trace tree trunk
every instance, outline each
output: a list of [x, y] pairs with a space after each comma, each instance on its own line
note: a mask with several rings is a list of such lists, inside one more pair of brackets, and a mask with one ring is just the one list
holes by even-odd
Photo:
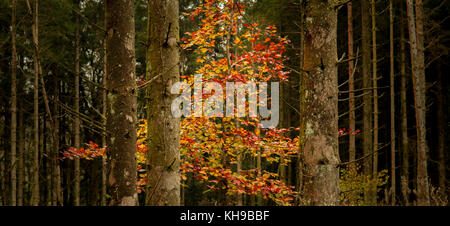
[[413, 0], [407, 0], [407, 9], [410, 38], [411, 54], [414, 94], [416, 121], [417, 143], [417, 204], [421, 206], [426, 205], [430, 205], [428, 178], [427, 167], [427, 155], [426, 132], [426, 89], [424, 56], [423, 23], [423, 5], [421, 0], [416, 0], [415, 11], [416, 9], [416, 15], [414, 15], [414, 7]]
[[401, 181], [402, 189], [401, 187], [402, 192], [403, 200], [404, 198], [405, 205], [409, 205], [409, 163], [408, 140], [408, 132], [407, 113], [406, 82], [407, 81], [406, 68], [406, 56], [405, 41], [404, 23], [402, 18], [402, 25], [400, 29], [401, 41], [400, 39], [401, 62], [401, 115], [402, 121], [401, 125], [402, 143], [402, 174]]
[[[348, 83], [349, 87], [348, 89], [349, 93], [349, 161], [354, 163], [356, 154], [355, 139], [355, 114], [354, 107], [355, 109], [354, 90], [354, 62], [356, 61], [351, 60], [348, 67], [349, 77]], [[353, 46], [354, 44], [353, 35], [353, 26], [352, 5], [352, 1], [347, 4], [347, 10], [348, 32], [348, 58], [353, 60], [354, 56], [354, 50]], [[351, 163], [350, 168], [354, 169], [355, 164]]]
[[16, 30], [16, 0], [12, 0], [12, 25], [11, 40], [12, 48], [11, 71], [11, 131], [11, 159], [10, 157], [11, 165], [11, 195], [10, 206], [16, 206], [17, 202], [17, 161], [16, 157], [17, 141], [17, 92], [16, 85], [17, 81], [16, 76], [16, 66], [17, 68], [16, 59], [16, 44], [15, 40]]
[[368, 157], [364, 159], [363, 167], [364, 169], [364, 174], [367, 176], [371, 176], [372, 168], [372, 157], [371, 153], [373, 149], [372, 148], [372, 106], [372, 90], [370, 89], [372, 86], [370, 76], [370, 64], [371, 60], [370, 45], [370, 20], [369, 16], [370, 8], [368, 0], [362, 0], [361, 3], [362, 27], [362, 75], [364, 92], [363, 99], [363, 155]]
[[107, 59], [107, 76], [108, 98], [107, 125], [108, 137], [107, 142], [108, 154], [110, 159], [109, 180], [111, 200], [110, 205], [117, 206], [133, 206], [138, 204], [137, 189], [137, 177], [136, 146], [137, 137], [136, 130], [137, 119], [136, 88], [135, 57], [134, 0], [125, 1], [107, 0], [106, 3]]
[[171, 104], [176, 95], [170, 94], [171, 85], [179, 81], [179, 48], [177, 43], [179, 42], [179, 0], [155, 0], [149, 1], [148, 12], [148, 41], [149, 47], [147, 51], [147, 80], [160, 76], [147, 88], [148, 146], [148, 157], [149, 161], [148, 182], [148, 187], [146, 191], [146, 204], [154, 206], [176, 205], [180, 205], [180, 155], [179, 148], [180, 120], [172, 116], [171, 109]]
[[34, 10], [33, 15], [34, 18], [32, 28], [34, 48], [33, 65], [34, 63], [34, 116], [33, 114], [34, 120], [34, 142], [33, 165], [32, 169], [33, 173], [33, 180], [32, 185], [33, 183], [32, 196], [32, 206], [39, 206], [39, 67], [38, 56], [39, 52], [38, 25], [38, 5], [39, 1], [35, 0]]
[[[104, 55], [102, 85], [102, 115], [106, 117], [107, 111], [107, 55], [106, 42], [107, 38], [105, 35], [103, 42], [103, 47]], [[107, 182], [107, 178], [106, 167], [107, 169], [106, 161], [106, 157], [102, 157], [102, 165], [101, 169], [102, 173], [101, 196], [101, 206], [106, 206], [106, 199], [107, 191], [106, 186]], [[102, 147], [106, 147], [107, 143], [107, 138], [105, 133], [102, 133]], [[102, 122], [103, 123], [103, 127], [106, 132], [107, 121], [105, 117]], [[105, 21], [105, 26], [106, 24], [106, 19]]]
[[337, 57], [337, 13], [334, 9], [334, 1], [329, 1], [308, 1], [306, 6], [304, 70], [308, 71], [303, 83], [304, 95], [300, 98], [304, 99], [304, 106], [307, 110], [301, 116], [301, 120], [305, 122], [304, 144], [303, 153], [305, 168], [304, 198], [303, 203], [307, 205], [339, 205], [339, 170], [338, 165], [340, 161], [338, 153], [338, 94], [337, 67], [336, 63]]
[[395, 147], [396, 143], [395, 130], [395, 93], [394, 78], [395, 74], [394, 67], [394, 23], [393, 4], [393, 0], [390, 0], [389, 3], [390, 27], [390, 110], [390, 121], [391, 149], [391, 205], [395, 205], [396, 191], [395, 193], [396, 183], [396, 172], [395, 155], [396, 151]]
[[373, 150], [372, 148], [373, 156], [373, 168], [372, 173], [375, 177], [378, 172], [378, 113], [379, 115], [378, 108], [378, 90], [377, 83], [378, 79], [377, 74], [377, 48], [376, 29], [377, 31], [376, 24], [376, 4], [375, 0], [372, 0], [371, 4], [372, 20], [372, 75], [373, 97], [373, 104], [374, 108], [373, 117]]
[[[80, 112], [79, 105], [80, 98], [79, 94], [80, 90], [79, 85], [80, 81], [79, 80], [80, 71], [79, 68], [80, 64], [79, 41], [79, 17], [80, 16], [76, 15], [76, 19], [75, 26], [76, 26], [75, 33], [75, 91], [74, 89], [75, 97], [74, 109], [76, 112]], [[80, 159], [76, 155], [74, 162], [74, 187], [73, 191], [74, 195], [74, 206], [80, 206]], [[78, 149], [80, 146], [80, 118], [78, 113], [74, 118], [74, 147]], [[79, 5], [78, 0], [76, 9]]]
[[[25, 139], [24, 141], [25, 135], [25, 131], [23, 119], [24, 115], [23, 103], [20, 103], [19, 106], [18, 127], [18, 166], [17, 171], [18, 169], [17, 176], [17, 206], [22, 206], [24, 205], [23, 201], [24, 199], [23, 195], [24, 195], [24, 160]], [[19, 81], [20, 87], [20, 91], [24, 92], [23, 91], [24, 82], [22, 80], [20, 83]], [[19, 96], [22, 97], [22, 95]]]
[[52, 185], [51, 189], [52, 199], [52, 205], [54, 206], [58, 205], [58, 186], [59, 188], [57, 171], [58, 165], [58, 160], [57, 160], [59, 149], [59, 137], [57, 136], [59, 132], [58, 107], [59, 91], [58, 80], [57, 76], [54, 76], [54, 84], [53, 117], [53, 123], [52, 128], [53, 126], [53, 132], [56, 136], [53, 137], [52, 143], [53, 147], [50, 155], [49, 156], [51, 160], [51, 172], [52, 180], [51, 178]]

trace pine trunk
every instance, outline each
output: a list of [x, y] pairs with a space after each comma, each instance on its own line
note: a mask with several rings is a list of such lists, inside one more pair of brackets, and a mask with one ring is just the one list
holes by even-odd
[[148, 12], [148, 42], [149, 46], [147, 52], [147, 80], [151, 80], [156, 76], [160, 76], [148, 87], [147, 92], [148, 142], [148, 157], [149, 161], [148, 176], [148, 186], [146, 192], [146, 204], [153, 206], [173, 206], [180, 205], [180, 154], [179, 149], [180, 119], [172, 117], [171, 108], [172, 101], [176, 96], [170, 93], [171, 85], [179, 81], [179, 49], [178, 45], [179, 39], [179, 0], [155, 0], [149, 1]]
[[402, 174], [401, 181], [402, 189], [402, 194], [405, 205], [409, 205], [409, 163], [408, 140], [408, 130], [407, 109], [407, 105], [406, 90], [407, 92], [406, 83], [407, 79], [406, 70], [406, 56], [405, 41], [404, 23], [402, 19], [402, 25], [400, 29], [400, 40], [401, 62], [401, 107], [401, 116], [402, 120], [401, 124], [402, 144]]
[[[75, 91], [74, 89], [75, 97], [74, 109], [77, 113], [74, 119], [74, 135], [75, 133], [74, 142], [74, 147], [78, 149], [80, 146], [80, 120], [79, 111], [80, 113], [79, 104], [80, 98], [79, 94], [80, 90], [80, 82], [79, 80], [80, 72], [79, 68], [80, 64], [79, 41], [79, 17], [77, 14], [76, 18], [76, 22], [75, 27], [76, 25], [75, 36]], [[74, 162], [74, 187], [73, 191], [74, 199], [74, 206], [80, 206], [80, 159], [76, 155]], [[78, 4], [77, 7], [78, 9]]]
[[390, 124], [391, 146], [391, 205], [395, 205], [396, 192], [395, 187], [396, 189], [396, 168], [395, 159], [396, 147], [395, 124], [395, 91], [394, 80], [395, 76], [394, 65], [394, 19], [393, 4], [393, 0], [390, 0], [389, 3], [390, 27], [390, 110]]
[[425, 65], [424, 60], [423, 25], [423, 5], [421, 0], [416, 0], [415, 11], [416, 9], [416, 14], [414, 16], [414, 7], [413, 0], [407, 0], [407, 9], [409, 29], [410, 36], [411, 56], [415, 106], [416, 121], [417, 143], [417, 204], [421, 206], [426, 205], [430, 205], [429, 188], [428, 182], [427, 163], [426, 125], [426, 112]]
[[[348, 85], [349, 85], [348, 92], [349, 90], [349, 128], [348, 126], [349, 132], [349, 162], [355, 162], [356, 151], [355, 138], [355, 112], [354, 107], [355, 109], [354, 88], [354, 67], [355, 67], [354, 63], [355, 61], [350, 59], [348, 69], [349, 75]], [[348, 58], [353, 59], [354, 57], [354, 52], [353, 27], [352, 4], [350, 1], [347, 5], [347, 9], [348, 31]], [[350, 168], [354, 169], [354, 164], [352, 163], [350, 166]]]
[[308, 1], [306, 8], [305, 35], [305, 43], [304, 70], [308, 71], [308, 75], [304, 79], [303, 87], [304, 91], [302, 97], [304, 105], [306, 109], [299, 120], [304, 121], [305, 125], [303, 154], [305, 168], [304, 197], [303, 204], [310, 205], [339, 205], [339, 170], [338, 165], [340, 161], [338, 153], [338, 94], [337, 67], [336, 63], [337, 57], [337, 13], [334, 9], [334, 1]]
[[12, 0], [12, 25], [11, 40], [12, 48], [11, 71], [11, 159], [10, 157], [11, 165], [11, 195], [10, 206], [16, 206], [17, 202], [17, 160], [16, 156], [17, 146], [17, 89], [16, 85], [17, 81], [16, 76], [16, 44], [15, 40], [16, 30], [16, 0]]
[[371, 91], [372, 86], [370, 76], [370, 65], [371, 60], [370, 45], [370, 18], [369, 16], [370, 8], [368, 0], [362, 0], [361, 3], [362, 27], [362, 75], [364, 92], [363, 99], [363, 155], [368, 157], [365, 158], [363, 163], [364, 173], [367, 176], [371, 176], [372, 168], [372, 146], [373, 142], [372, 137], [372, 108], [373, 110], [372, 101], [372, 89]]
[[134, 4], [133, 0], [126, 1], [106, 0], [106, 22], [107, 40], [106, 44], [107, 58], [107, 76], [108, 98], [107, 125], [108, 136], [107, 143], [109, 163], [109, 180], [111, 200], [110, 205], [115, 206], [134, 206], [138, 204], [137, 189], [137, 179], [136, 144], [137, 138], [136, 129], [137, 119], [136, 88], [135, 55]]
[[32, 191], [32, 206], [39, 206], [39, 146], [39, 67], [38, 56], [39, 52], [38, 33], [38, 9], [39, 1], [35, 0], [33, 16], [34, 18], [32, 28], [34, 48], [33, 65], [34, 63], [34, 116], [33, 114], [34, 122], [34, 132], [33, 130], [34, 138], [33, 166], [32, 169], [33, 174]]

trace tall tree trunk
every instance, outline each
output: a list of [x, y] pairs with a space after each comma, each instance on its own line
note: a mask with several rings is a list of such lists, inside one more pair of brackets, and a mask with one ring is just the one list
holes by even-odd
[[[18, 165], [17, 171], [18, 169], [17, 176], [17, 204], [18, 206], [22, 206], [24, 205], [23, 201], [24, 199], [23, 195], [24, 195], [24, 160], [25, 139], [24, 141], [25, 135], [25, 131], [23, 119], [24, 115], [24, 110], [23, 103], [20, 103], [19, 106], [18, 127], [18, 161], [17, 165]], [[24, 81], [20, 81], [19, 83], [20, 91], [23, 92]], [[22, 98], [22, 95], [18, 96]]]
[[402, 143], [402, 176], [401, 180], [402, 188], [402, 194], [405, 204], [405, 205], [409, 205], [409, 163], [408, 140], [408, 134], [407, 111], [406, 85], [407, 78], [406, 71], [406, 56], [405, 41], [404, 23], [402, 18], [402, 25], [400, 29], [401, 41], [400, 39], [401, 62], [401, 115], [402, 121], [401, 125]]
[[16, 157], [17, 143], [17, 89], [16, 85], [17, 81], [16, 76], [16, 66], [17, 68], [16, 59], [16, 44], [15, 40], [16, 30], [16, 0], [12, 0], [12, 17], [11, 21], [12, 25], [11, 40], [12, 46], [11, 75], [11, 159], [10, 157], [11, 165], [11, 195], [10, 206], [16, 206], [17, 202], [17, 161]]
[[424, 51], [423, 24], [423, 4], [421, 0], [416, 0], [415, 11], [416, 9], [416, 15], [414, 15], [414, 7], [413, 0], [407, 0], [407, 10], [410, 36], [411, 56], [415, 106], [417, 141], [417, 204], [422, 206], [425, 205], [430, 205], [428, 178], [427, 167], [427, 154], [426, 131], [426, 99]]
[[374, 108], [373, 115], [373, 150], [372, 148], [373, 156], [373, 167], [372, 174], [375, 176], [378, 172], [378, 113], [379, 115], [378, 108], [378, 88], [377, 83], [378, 79], [377, 70], [377, 48], [376, 29], [377, 31], [376, 22], [376, 18], [377, 14], [376, 9], [376, 1], [372, 0], [371, 4], [372, 20], [372, 69], [373, 103]]
[[53, 112], [53, 126], [52, 124], [53, 129], [52, 129], [54, 134], [57, 134], [53, 138], [52, 143], [53, 147], [52, 148], [51, 154], [49, 155], [51, 160], [51, 174], [52, 180], [51, 178], [52, 185], [51, 189], [52, 199], [52, 205], [54, 206], [58, 205], [58, 186], [59, 188], [57, 171], [58, 165], [58, 160], [57, 160], [59, 149], [59, 140], [58, 136], [59, 132], [58, 108], [59, 90], [58, 81], [58, 77], [54, 76], [54, 89]]
[[368, 157], [364, 159], [363, 167], [364, 169], [364, 174], [367, 176], [371, 176], [372, 168], [372, 154], [371, 156], [373, 142], [372, 137], [372, 108], [373, 110], [372, 101], [372, 90], [370, 89], [372, 86], [370, 76], [370, 64], [371, 60], [370, 45], [370, 20], [369, 13], [370, 11], [369, 0], [362, 0], [361, 3], [362, 27], [362, 75], [364, 92], [363, 99], [363, 155]]
[[305, 47], [304, 70], [308, 71], [308, 75], [305, 76], [303, 85], [305, 90], [304, 96], [300, 97], [304, 99], [304, 107], [308, 109], [301, 116], [300, 120], [304, 121], [306, 126], [304, 136], [304, 143], [303, 154], [305, 169], [304, 198], [303, 203], [307, 205], [339, 205], [339, 170], [338, 165], [340, 161], [338, 153], [338, 99], [337, 101], [338, 94], [337, 67], [336, 63], [337, 57], [337, 13], [334, 7], [334, 1], [308, 1], [306, 7], [305, 36]]
[[[107, 55], [106, 42], [107, 38], [105, 33], [105, 36], [103, 42], [104, 59], [103, 64], [102, 90], [102, 115], [106, 117], [107, 111]], [[101, 206], [106, 206], [106, 202], [107, 188], [106, 190], [107, 179], [106, 166], [107, 168], [106, 161], [106, 157], [102, 157], [102, 165], [101, 169], [102, 173], [101, 196]], [[107, 140], [106, 133], [102, 133], [102, 147], [106, 147], [107, 143]], [[102, 122], [104, 130], [106, 131], [107, 121], [105, 117]], [[105, 21], [105, 26], [106, 24], [106, 19]]]
[[33, 165], [32, 169], [33, 173], [33, 180], [32, 185], [33, 183], [32, 196], [32, 206], [39, 206], [39, 65], [38, 58], [39, 50], [38, 27], [38, 9], [39, 1], [35, 0], [33, 16], [34, 17], [33, 22], [32, 28], [34, 48], [33, 62], [34, 66], [34, 116], [33, 114], [34, 120], [34, 142]]
[[438, 123], [438, 159], [439, 165], [438, 169], [439, 181], [439, 186], [441, 194], [444, 196], [447, 194], [448, 190], [446, 180], [446, 154], [445, 156], [446, 148], [446, 134], [445, 123], [442, 122], [447, 122], [445, 112], [445, 96], [446, 94], [442, 84], [444, 83], [442, 75], [441, 63], [439, 61], [436, 65], [436, 69], [438, 77], [437, 88], [437, 114], [438, 122], [441, 122], [441, 123]]
[[390, 110], [390, 125], [391, 147], [391, 205], [395, 205], [396, 191], [395, 193], [396, 183], [396, 170], [395, 157], [396, 149], [395, 122], [395, 93], [394, 78], [395, 74], [394, 67], [394, 19], [393, 4], [393, 0], [390, 0], [389, 3], [390, 27]]
[[[355, 109], [354, 90], [354, 62], [356, 61], [351, 60], [348, 67], [349, 77], [348, 83], [349, 87], [348, 89], [349, 93], [349, 131], [350, 129], [349, 136], [349, 161], [354, 163], [356, 154], [355, 139], [355, 114], [354, 107]], [[347, 10], [348, 32], [348, 58], [353, 60], [354, 56], [354, 49], [353, 30], [352, 1], [347, 4]], [[355, 168], [353, 163], [349, 166], [353, 169]]]
[[154, 206], [171, 205], [180, 205], [180, 159], [179, 144], [180, 120], [172, 116], [171, 109], [171, 104], [175, 96], [170, 94], [171, 85], [179, 81], [179, 48], [177, 43], [179, 42], [179, 0], [154, 0], [149, 2], [148, 11], [148, 39], [149, 47], [147, 51], [147, 80], [160, 76], [147, 88], [148, 146], [149, 158], [148, 184], [146, 204]]
[[[79, 80], [80, 72], [79, 68], [80, 64], [79, 41], [79, 17], [80, 16], [76, 15], [76, 22], [75, 27], [76, 25], [75, 36], [75, 91], [74, 89], [75, 97], [74, 110], [78, 113], [80, 113], [79, 104], [80, 98], [79, 94], [80, 90], [79, 89], [79, 85], [80, 81]], [[76, 155], [74, 163], [74, 187], [73, 191], [74, 195], [74, 206], [80, 206], [80, 159]], [[74, 145], [76, 149], [80, 148], [80, 118], [78, 114], [74, 118], [74, 135], [75, 133], [74, 141]], [[77, 0], [77, 7], [78, 9], [79, 3]]]
[[108, 98], [107, 125], [108, 137], [107, 142], [108, 154], [110, 159], [109, 180], [111, 200], [110, 205], [117, 206], [133, 206], [138, 204], [137, 187], [137, 177], [136, 146], [137, 137], [136, 130], [137, 117], [136, 90], [135, 53], [134, 7], [134, 0], [125, 1], [107, 0], [106, 5], [107, 56], [107, 76]]

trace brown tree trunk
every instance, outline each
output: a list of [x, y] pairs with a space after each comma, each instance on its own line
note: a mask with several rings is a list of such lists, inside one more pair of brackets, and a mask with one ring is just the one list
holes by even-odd
[[377, 74], [377, 48], [376, 29], [377, 31], [376, 24], [376, 13], [377, 15], [375, 3], [376, 4], [375, 0], [372, 0], [371, 4], [372, 20], [372, 69], [373, 103], [374, 108], [373, 117], [373, 150], [372, 148], [373, 156], [373, 167], [372, 174], [375, 176], [378, 172], [378, 90], [377, 83], [378, 79]]
[[148, 187], [146, 191], [146, 204], [153, 206], [180, 205], [180, 159], [179, 144], [180, 122], [179, 118], [174, 118], [171, 112], [171, 106], [172, 100], [177, 96], [170, 94], [171, 85], [179, 81], [179, 48], [177, 43], [179, 42], [179, 0], [154, 0], [149, 2], [148, 11], [148, 39], [149, 47], [147, 51], [147, 80], [160, 76], [147, 88], [148, 146], [148, 157], [149, 161], [148, 182]]
[[12, 25], [11, 40], [12, 46], [11, 75], [11, 155], [10, 159], [11, 163], [11, 195], [10, 206], [16, 206], [17, 202], [17, 160], [16, 156], [17, 142], [17, 89], [16, 85], [17, 81], [16, 76], [16, 66], [17, 68], [16, 59], [16, 44], [15, 40], [16, 30], [16, 0], [12, 0]]
[[137, 116], [136, 92], [135, 53], [134, 6], [134, 0], [124, 1], [106, 0], [106, 19], [107, 23], [106, 27], [107, 35], [106, 49], [107, 53], [107, 76], [108, 98], [107, 125], [108, 137], [107, 142], [108, 154], [110, 159], [109, 166], [109, 180], [111, 200], [110, 205], [117, 206], [133, 206], [138, 204], [137, 189], [137, 177], [136, 146], [137, 136], [136, 132]]
[[402, 192], [403, 200], [404, 198], [405, 205], [409, 205], [409, 163], [408, 140], [408, 134], [407, 111], [406, 85], [407, 76], [406, 73], [406, 56], [405, 41], [404, 23], [402, 18], [402, 21], [400, 31], [401, 38], [400, 39], [401, 64], [401, 116], [402, 120], [401, 124], [402, 144], [402, 174], [401, 181], [402, 189], [401, 187]]
[[58, 106], [59, 92], [58, 79], [56, 75], [54, 78], [54, 84], [53, 117], [53, 126], [52, 124], [53, 129], [52, 130], [54, 134], [57, 134], [53, 138], [52, 143], [53, 147], [50, 156], [49, 154], [51, 161], [51, 174], [52, 180], [51, 178], [52, 185], [51, 189], [52, 199], [52, 205], [54, 206], [58, 205], [58, 186], [59, 188], [57, 171], [58, 165], [58, 160], [57, 160], [59, 149], [59, 140], [58, 136], [59, 126], [58, 114], [59, 109]]
[[364, 174], [367, 176], [371, 176], [372, 168], [372, 155], [370, 155], [373, 149], [372, 148], [373, 141], [372, 138], [372, 108], [373, 110], [372, 101], [372, 90], [370, 89], [372, 86], [370, 76], [370, 64], [371, 60], [370, 45], [370, 18], [369, 16], [370, 8], [368, 0], [362, 0], [361, 3], [362, 27], [362, 75], [364, 92], [363, 99], [363, 155], [368, 157], [364, 159], [363, 167], [364, 169]]
[[[24, 205], [23, 201], [24, 199], [23, 194], [24, 196], [24, 159], [25, 139], [24, 141], [25, 135], [25, 131], [23, 119], [24, 115], [23, 103], [20, 103], [19, 106], [18, 127], [18, 153], [17, 184], [17, 206], [22, 206]], [[22, 80], [20, 83], [19, 81], [20, 87], [20, 91], [23, 92], [23, 89], [24, 83]], [[22, 96], [21, 94], [20, 97]]]
[[305, 125], [303, 156], [305, 167], [304, 198], [303, 203], [307, 205], [339, 205], [339, 170], [338, 165], [340, 161], [338, 153], [338, 94], [337, 67], [336, 63], [337, 57], [337, 13], [334, 9], [334, 1], [308, 1], [306, 7], [304, 70], [308, 71], [308, 75], [305, 76], [303, 86], [305, 96], [299, 97], [304, 99], [304, 107], [307, 108], [301, 116], [300, 120], [304, 121]]
[[[39, 1], [35, 0], [33, 16], [33, 23], [32, 28], [34, 48], [33, 62], [34, 66], [34, 116], [33, 114], [34, 122], [34, 132], [33, 130], [34, 138], [34, 146], [33, 159], [32, 170], [33, 174], [32, 191], [32, 206], [39, 206], [39, 65], [38, 58], [39, 50], [38, 27], [38, 9]], [[29, 3], [27, 0], [28, 7], [31, 8]]]
[[415, 11], [416, 9], [416, 15], [414, 15], [414, 7], [413, 0], [407, 0], [407, 9], [410, 38], [411, 54], [411, 59], [413, 80], [415, 107], [416, 121], [417, 143], [417, 204], [421, 206], [426, 205], [430, 205], [428, 178], [427, 167], [427, 154], [426, 131], [426, 89], [424, 56], [423, 23], [423, 4], [421, 0], [416, 0]]
[[[355, 140], [355, 133], [354, 135], [355, 127], [355, 114], [354, 107], [355, 109], [354, 90], [354, 62], [355, 61], [351, 60], [348, 67], [349, 77], [348, 83], [349, 87], [348, 89], [349, 93], [349, 132], [350, 130], [349, 137], [349, 161], [354, 163], [356, 153]], [[352, 4], [350, 1], [347, 5], [347, 10], [348, 32], [348, 58], [353, 60], [354, 56], [354, 52], [353, 27]], [[350, 167], [354, 170], [354, 164], [351, 164]]]
[[[80, 64], [79, 41], [79, 17], [77, 14], [76, 18], [76, 22], [75, 27], [76, 25], [75, 36], [75, 88], [74, 92], [75, 94], [75, 98], [74, 109], [77, 113], [80, 112], [79, 105], [79, 98], [80, 100], [79, 94], [80, 90], [79, 89], [79, 82], [80, 84], [79, 77], [80, 73], [79, 68]], [[74, 199], [74, 206], [80, 206], [80, 159], [76, 155], [74, 162], [74, 187], [73, 191]], [[75, 133], [74, 142], [74, 147], [78, 149], [80, 146], [80, 118], [78, 113], [74, 118], [74, 135]], [[78, 3], [77, 7], [78, 9], [79, 2]]]
[[395, 155], [396, 151], [395, 147], [396, 143], [395, 130], [395, 93], [394, 78], [395, 74], [394, 67], [394, 23], [393, 4], [393, 0], [390, 0], [389, 3], [390, 27], [390, 110], [390, 124], [391, 146], [391, 205], [395, 205], [396, 191], [395, 193], [396, 183], [396, 172]]
[[[103, 42], [103, 47], [104, 55], [102, 85], [102, 115], [106, 117], [107, 111], [107, 57], [106, 42], [107, 38], [105, 35]], [[106, 161], [106, 157], [102, 157], [102, 165], [101, 169], [102, 173], [101, 194], [101, 206], [106, 206], [106, 199], [107, 191], [106, 187], [107, 183], [107, 178], [106, 167], [107, 169]], [[102, 133], [102, 147], [106, 147], [107, 143], [107, 138], [105, 133]], [[107, 121], [105, 117], [102, 122], [103, 124], [103, 128], [106, 130]], [[105, 21], [105, 26], [106, 24], [106, 19]]]

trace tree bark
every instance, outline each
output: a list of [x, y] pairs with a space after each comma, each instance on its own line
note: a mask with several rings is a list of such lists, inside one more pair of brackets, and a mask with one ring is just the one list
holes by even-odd
[[52, 205], [54, 206], [58, 205], [58, 186], [59, 188], [58, 179], [57, 169], [58, 167], [58, 160], [57, 160], [59, 149], [59, 139], [57, 135], [59, 134], [59, 129], [58, 110], [59, 112], [58, 104], [59, 94], [58, 77], [54, 75], [54, 89], [53, 112], [53, 123], [52, 128], [53, 126], [53, 132], [56, 136], [53, 137], [52, 144], [53, 145], [51, 153], [49, 156], [51, 159], [51, 174], [52, 180], [51, 178], [52, 185], [51, 189], [52, 199]]
[[414, 15], [414, 7], [413, 0], [407, 0], [407, 11], [410, 37], [411, 57], [415, 106], [416, 122], [417, 144], [417, 204], [421, 206], [426, 205], [430, 205], [428, 178], [427, 167], [427, 154], [426, 131], [426, 90], [424, 54], [423, 31], [423, 4], [421, 0], [416, 0], [415, 11], [416, 9], [416, 15]]
[[374, 108], [373, 117], [373, 150], [372, 148], [373, 156], [373, 168], [372, 173], [375, 177], [378, 172], [378, 116], [379, 112], [378, 111], [378, 96], [377, 83], [378, 79], [377, 70], [377, 48], [376, 29], [377, 31], [376, 24], [376, 4], [375, 0], [372, 0], [371, 4], [372, 20], [372, 76], [373, 98], [373, 104]]
[[[107, 122], [106, 118], [107, 112], [107, 54], [106, 43], [107, 39], [106, 34], [103, 41], [104, 60], [103, 64], [102, 91], [102, 115], [105, 117], [102, 122], [103, 123], [103, 127], [106, 131]], [[106, 190], [107, 182], [107, 175], [106, 171], [107, 167], [106, 161], [106, 157], [102, 157], [102, 165], [101, 169], [102, 173], [101, 196], [101, 206], [106, 206], [106, 202], [107, 188]], [[106, 147], [107, 143], [107, 138], [105, 133], [102, 133], [102, 147]], [[105, 20], [105, 26], [106, 24], [106, 18]]]
[[303, 204], [310, 205], [339, 205], [339, 170], [338, 165], [340, 161], [338, 153], [338, 94], [337, 67], [336, 63], [337, 57], [337, 13], [334, 9], [334, 1], [308, 1], [306, 7], [305, 36], [305, 44], [304, 69], [309, 73], [304, 77], [303, 90], [304, 107], [308, 110], [301, 115], [301, 119], [306, 125], [304, 136], [304, 142], [303, 155], [305, 168], [304, 197]]
[[16, 43], [15, 39], [16, 31], [16, 0], [12, 0], [12, 17], [11, 22], [12, 26], [11, 37], [12, 50], [11, 69], [11, 159], [10, 157], [11, 165], [11, 195], [10, 206], [16, 206], [17, 202], [17, 160], [16, 156], [17, 146], [17, 89], [16, 69], [17, 65], [16, 60]]
[[137, 189], [137, 176], [136, 145], [137, 138], [136, 129], [137, 118], [135, 56], [134, 4], [134, 0], [123, 1], [111, 0], [107, 0], [106, 4], [107, 58], [107, 76], [108, 98], [107, 125], [108, 137], [107, 142], [108, 154], [110, 159], [109, 166], [109, 180], [111, 200], [110, 205], [117, 206], [133, 206], [138, 204]]
[[395, 86], [394, 82], [395, 77], [394, 62], [394, 19], [393, 4], [393, 0], [389, 0], [390, 34], [390, 125], [391, 147], [391, 205], [395, 205], [396, 191], [395, 192], [396, 186], [396, 167], [395, 160], [396, 150], [395, 121]]
[[405, 41], [404, 22], [402, 17], [402, 25], [400, 29], [401, 41], [400, 39], [401, 62], [401, 116], [402, 120], [401, 124], [402, 144], [402, 176], [401, 180], [402, 188], [402, 194], [405, 205], [409, 205], [409, 163], [408, 140], [408, 127], [407, 112], [406, 83], [407, 79], [406, 70], [406, 56]]
[[[24, 160], [25, 139], [24, 141], [25, 135], [25, 131], [23, 119], [24, 115], [23, 103], [20, 103], [19, 106], [18, 127], [18, 153], [17, 184], [17, 206], [22, 206], [25, 204], [23, 203], [24, 197], [23, 199], [24, 191]], [[24, 82], [22, 81], [18, 83], [21, 85], [19, 86], [22, 93], [24, 89], [23, 90]], [[20, 98], [23, 95], [19, 95]]]
[[[348, 69], [349, 77], [348, 83], [349, 87], [348, 89], [349, 93], [349, 148], [349, 161], [354, 163], [356, 154], [355, 137], [355, 114], [354, 107], [355, 109], [354, 90], [354, 60], [349, 61], [349, 65]], [[347, 11], [348, 33], [348, 58], [353, 60], [354, 54], [354, 49], [353, 30], [352, 1], [347, 4]], [[350, 166], [351, 169], [354, 169], [355, 165], [352, 163]]]
[[370, 64], [371, 60], [370, 45], [370, 20], [369, 16], [370, 8], [368, 0], [362, 0], [361, 3], [362, 27], [362, 75], [364, 92], [363, 99], [363, 156], [370, 156], [366, 158], [363, 163], [364, 173], [367, 176], [371, 176], [372, 168], [372, 156], [371, 156], [373, 140], [372, 139], [372, 108], [373, 110], [372, 101], [372, 86], [370, 76]]
[[[75, 26], [76, 26], [75, 33], [75, 91], [74, 89], [75, 97], [74, 109], [76, 112], [80, 112], [79, 105], [79, 101], [80, 97], [79, 94], [80, 90], [79, 85], [80, 81], [79, 80], [80, 72], [79, 68], [80, 64], [79, 41], [79, 17], [80, 16], [76, 15], [76, 19]], [[80, 159], [76, 156], [74, 159], [74, 187], [73, 191], [74, 195], [74, 206], [80, 206]], [[80, 148], [80, 119], [78, 113], [74, 118], [74, 147], [78, 149]], [[77, 9], [79, 5], [79, 3], [77, 0]]]
[[179, 42], [179, 0], [153, 0], [148, 2], [148, 16], [149, 20], [148, 27], [147, 74], [147, 81], [159, 75], [160, 77], [153, 82], [147, 89], [148, 145], [148, 157], [149, 161], [148, 172], [148, 187], [146, 191], [146, 204], [151, 206], [180, 205], [180, 155], [179, 148], [180, 120], [172, 116], [171, 109], [172, 100], [177, 96], [170, 94], [171, 85], [179, 81], [179, 48], [177, 43]]
[[39, 50], [38, 27], [38, 11], [39, 1], [35, 0], [33, 16], [33, 23], [32, 28], [34, 48], [33, 65], [34, 63], [34, 116], [33, 114], [34, 122], [34, 142], [33, 165], [32, 169], [33, 173], [33, 179], [32, 186], [33, 184], [32, 195], [32, 206], [39, 206], [39, 65], [38, 58]]

